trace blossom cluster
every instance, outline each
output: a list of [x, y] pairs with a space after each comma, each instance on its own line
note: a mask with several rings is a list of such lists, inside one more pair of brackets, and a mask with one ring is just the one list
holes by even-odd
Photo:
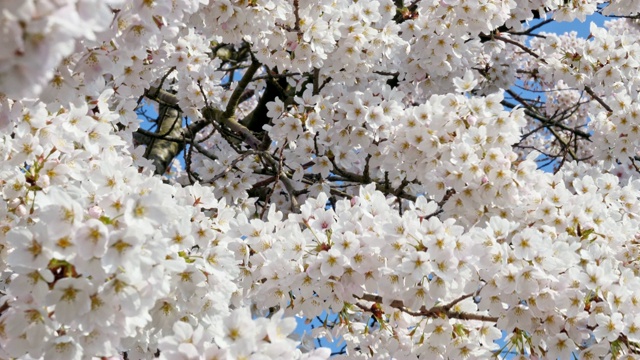
[[[128, 358], [146, 358], [158, 349], [168, 358], [198, 354], [219, 354], [233, 358], [259, 353], [285, 359], [300, 356], [295, 341], [286, 338], [295, 327], [295, 320], [275, 314], [270, 321], [252, 319], [241, 299], [231, 300], [239, 288], [234, 282], [240, 271], [230, 247], [239, 240], [229, 236], [231, 220], [238, 215], [235, 210], [215, 198], [211, 188], [196, 185], [186, 188], [165, 184], [157, 177], [151, 177], [148, 163], [135, 164], [120, 137], [105, 130], [104, 117], [117, 116], [104, 107], [98, 114], [86, 106], [52, 116], [46, 112], [42, 103], [9, 103], [0, 110], [17, 120], [4, 130], [14, 134], [4, 136], [2, 142], [2, 229], [3, 309], [0, 319], [2, 357], [78, 359], [90, 356], [113, 356], [128, 348]], [[327, 357], [322, 352], [305, 356]], [[231, 302], [237, 304], [237, 310], [230, 311]]]
[[[535, 76], [535, 81], [531, 81], [533, 77], [528, 76], [524, 79], [540, 86], [535, 90], [548, 91], [546, 114], [559, 113], [564, 110], [568, 114], [562, 117], [563, 125], [566, 129], [583, 129], [579, 141], [589, 140], [593, 144], [578, 147], [575, 159], [588, 159], [592, 161], [605, 160], [610, 164], [635, 156], [638, 144], [633, 135], [638, 132], [638, 108], [636, 103], [638, 98], [638, 75], [640, 60], [640, 49], [634, 40], [640, 33], [640, 27], [633, 23], [616, 20], [606, 23], [607, 30], [591, 24], [589, 40], [578, 38], [575, 32], [559, 36], [555, 34], [544, 34], [545, 39], [535, 39], [531, 41], [532, 49], [543, 58], [544, 62], [529, 55], [522, 59], [524, 68]], [[584, 107], [586, 90], [588, 95], [601, 101], [591, 101]], [[560, 136], [563, 141], [574, 141], [568, 132]], [[545, 140], [531, 138], [528, 145]], [[593, 133], [585, 137], [585, 132]]]
[[[547, 21], [582, 20], [595, 12], [629, 17], [640, 11], [638, 1], [616, 1], [603, 8], [600, 1], [512, 0], [426, 0], [400, 3], [392, 0], [234, 0], [6, 1], [0, 8], [0, 323], [0, 358], [84, 359], [114, 357], [133, 359], [327, 359], [332, 351], [297, 339], [295, 317], [327, 319], [307, 337], [343, 340], [345, 348], [332, 355], [346, 359], [432, 359], [494, 358], [502, 352], [497, 340], [521, 356], [545, 358], [631, 358], [640, 354], [640, 255], [639, 108], [640, 27], [631, 19], [618, 19], [600, 27], [592, 24], [589, 38], [536, 32]], [[183, 163], [172, 174], [158, 168], [162, 155], [176, 161], [170, 145], [183, 149]], [[539, 169], [541, 158], [555, 168], [553, 173]], [[177, 114], [167, 133], [165, 127], [169, 112]]]
[[[252, 287], [257, 304], [265, 309], [279, 305], [292, 312], [315, 318], [328, 308], [343, 318], [333, 329], [333, 337], [343, 336], [351, 352], [367, 344], [396, 343], [372, 351], [376, 358], [434, 358], [491, 357], [502, 330], [526, 338], [532, 352], [551, 358], [570, 358], [572, 353], [583, 349], [581, 357], [605, 352], [622, 338], [635, 342], [640, 339], [638, 263], [634, 260], [640, 250], [637, 235], [638, 219], [635, 211], [640, 205], [634, 193], [639, 183], [621, 186], [614, 175], [603, 175], [591, 167], [575, 166], [565, 172], [543, 175], [528, 183], [540, 191], [523, 196], [518, 205], [523, 210], [506, 218], [495, 216], [473, 226], [461, 226], [452, 218], [442, 220], [434, 216], [438, 205], [423, 198], [399, 215], [392, 202], [371, 186], [362, 189], [357, 197], [339, 201], [333, 210], [325, 208], [326, 194], [301, 206], [301, 213], [284, 220], [271, 210], [267, 220], [241, 220], [240, 232], [247, 238], [242, 262], [251, 268], [244, 280], [261, 286]], [[359, 313], [364, 308], [380, 325], [373, 325]], [[598, 346], [584, 347], [595, 340]]]
[[0, 86], [4, 94], [18, 98], [38, 96], [43, 88], [54, 77], [54, 70], [64, 57], [71, 55], [83, 38], [92, 41], [110, 27], [112, 7], [122, 5], [122, 0], [97, 1], [93, 0], [80, 0], [58, 1], [11, 0], [3, 2], [0, 17], [0, 27], [2, 34], [0, 60]]

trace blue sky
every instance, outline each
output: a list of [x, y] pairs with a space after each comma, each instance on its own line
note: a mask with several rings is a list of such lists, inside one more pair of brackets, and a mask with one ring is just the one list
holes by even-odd
[[590, 30], [590, 23], [593, 22], [600, 27], [604, 26], [604, 22], [609, 19], [597, 13], [587, 18], [585, 22], [574, 21], [570, 23], [564, 22], [563, 23], [553, 22], [543, 27], [543, 31], [548, 32], [563, 33], [573, 31], [577, 31], [580, 37], [588, 37]]

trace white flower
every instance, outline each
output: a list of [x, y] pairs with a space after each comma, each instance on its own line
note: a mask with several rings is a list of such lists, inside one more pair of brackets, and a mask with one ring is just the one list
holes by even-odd
[[31, 294], [36, 301], [43, 302], [45, 296], [49, 291], [49, 283], [52, 283], [54, 279], [53, 273], [48, 269], [41, 269], [39, 270], [33, 270], [23, 274], [19, 274], [13, 279], [11, 281], [9, 285], [10, 292], [13, 296], [20, 297], [29, 294]]
[[64, 335], [56, 338], [46, 351], [44, 356], [48, 359], [61, 360], [78, 360], [82, 359], [83, 352], [81, 347], [72, 337]]
[[161, 352], [160, 359], [200, 359], [201, 354], [204, 352], [205, 333], [204, 328], [200, 325], [195, 329], [188, 323], [181, 321], [177, 321], [173, 326], [173, 334], [165, 337], [160, 340], [158, 346]]
[[52, 292], [48, 296], [48, 303], [55, 306], [55, 319], [64, 324], [70, 324], [80, 316], [84, 315], [91, 310], [91, 301], [89, 296], [91, 289], [91, 284], [86, 278], [62, 278], [56, 282]]
[[169, 209], [164, 209], [162, 206], [162, 201], [159, 195], [152, 191], [149, 195], [139, 197], [135, 199], [130, 197], [125, 206], [124, 216], [125, 220], [129, 225], [134, 227], [143, 234], [148, 234], [154, 232], [154, 227], [164, 223], [167, 219], [167, 213]]
[[241, 348], [243, 353], [251, 353], [257, 346], [255, 335], [257, 330], [253, 323], [250, 313], [247, 309], [243, 308], [235, 310], [226, 318], [223, 321], [221, 329], [221, 333], [217, 334], [215, 338], [216, 343], [223, 347], [229, 347], [239, 351]]
[[47, 266], [51, 258], [50, 244], [46, 235], [46, 230], [39, 226], [38, 230], [34, 229], [35, 233], [25, 228], [17, 228], [9, 232], [6, 239], [7, 244], [11, 246], [12, 250], [7, 260], [7, 265], [32, 269], [41, 269]]
[[414, 251], [403, 257], [400, 269], [411, 278], [417, 281], [421, 281], [425, 277], [429, 275], [432, 271], [432, 266], [429, 257], [425, 252], [419, 251]]
[[562, 359], [560, 360], [570, 359], [574, 358], [574, 352], [577, 348], [574, 342], [564, 333], [559, 333], [552, 337], [548, 342], [548, 351], [547, 356], [554, 359]]
[[140, 256], [142, 256], [140, 249], [143, 239], [133, 229], [129, 228], [129, 229], [110, 232], [106, 252], [101, 258], [101, 262], [107, 272], [115, 273], [118, 268], [129, 269], [134, 269], [139, 267], [141, 262]]
[[100, 258], [106, 253], [107, 249], [108, 236], [109, 236], [107, 227], [99, 219], [89, 219], [83, 226], [79, 228], [75, 235], [74, 241], [77, 245], [78, 254], [85, 259], [90, 259], [94, 257]]
[[474, 77], [472, 70], [466, 70], [464, 76], [461, 78], [454, 78], [453, 81], [457, 91], [463, 93], [469, 92], [474, 89], [478, 82]]
[[620, 313], [614, 313], [609, 316], [605, 314], [596, 314], [595, 317], [598, 326], [596, 328], [593, 333], [597, 340], [605, 339], [609, 341], [613, 341], [619, 337], [624, 328], [623, 315]]
[[336, 249], [333, 248], [326, 251], [321, 252], [318, 259], [321, 263], [320, 267], [322, 275], [327, 277], [334, 276], [340, 276], [344, 273], [344, 268], [348, 261], [347, 257]]

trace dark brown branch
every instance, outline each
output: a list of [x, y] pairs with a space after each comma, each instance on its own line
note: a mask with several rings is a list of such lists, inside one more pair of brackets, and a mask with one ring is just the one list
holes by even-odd
[[[239, 122], [255, 133], [265, 132], [262, 127], [270, 122], [270, 118], [267, 117], [268, 110], [266, 104], [273, 101], [277, 98], [279, 98], [286, 102], [286, 95], [283, 90], [287, 87], [287, 82], [286, 77], [279, 74], [274, 74], [268, 71], [269, 75], [267, 79], [267, 83], [263, 93], [254, 109], [243, 119]], [[278, 81], [274, 78], [280, 76]]]
[[609, 112], [613, 112], [613, 110], [597, 95], [594, 92], [589, 86], [585, 86], [585, 91], [595, 100]]
[[273, 166], [277, 170], [277, 175], [276, 179], [281, 181], [290, 198], [291, 210], [293, 213], [297, 213], [299, 209], [299, 204], [296, 197], [296, 191], [291, 180], [288, 176], [284, 170], [282, 165], [283, 161], [281, 156], [279, 160], [274, 159], [272, 155], [265, 151], [261, 154], [263, 158]]
[[293, 9], [295, 21], [294, 28], [295, 32], [299, 34], [298, 35], [300, 38], [302, 35], [300, 25], [299, 5], [299, 0], [293, 0]]
[[246, 142], [248, 146], [254, 150], [258, 148], [261, 142], [255, 136], [251, 131], [241, 124], [236, 121], [235, 116], [227, 117], [226, 112], [210, 107], [206, 107], [202, 112], [206, 120], [212, 123], [217, 123], [221, 124], [225, 126], [234, 132], [242, 136], [242, 140]]
[[251, 151], [247, 151], [235, 159], [221, 172], [213, 177], [209, 182], [212, 183], [221, 178], [225, 176], [232, 168], [236, 166], [238, 162], [242, 161], [244, 159], [248, 156], [255, 154], [255, 152]]
[[[536, 111], [529, 110], [523, 103], [522, 105], [526, 107], [524, 111], [526, 115], [539, 121], [546, 126], [554, 126], [559, 128], [563, 130], [569, 131], [577, 135], [586, 139], [590, 139], [591, 135], [583, 131], [576, 129], [568, 127], [563, 124], [548, 118], [544, 116]], [[504, 106], [512, 109], [516, 108], [516, 105], [505, 100], [501, 101], [501, 103]]]
[[251, 64], [247, 69], [238, 83], [233, 92], [228, 102], [224, 112], [224, 117], [229, 118], [233, 117], [235, 115], [235, 111], [242, 95], [249, 84], [252, 80], [254, 75], [260, 67], [260, 63], [255, 60], [253, 60]]
[[543, 63], [547, 63], [545, 59], [541, 58], [539, 58], [541, 57], [523, 44], [514, 40], [498, 35], [493, 35], [492, 38], [498, 40], [502, 41], [509, 44], [513, 45], [521, 49], [525, 52], [529, 54], [537, 59]]
[[[491, 31], [491, 34], [488, 35], [483, 33], [479, 34], [480, 39], [483, 43], [488, 41], [492, 39], [492, 36], [498, 34], [503, 33], [507, 33], [511, 31], [510, 27], [506, 26], [506, 24], [502, 24], [497, 28]], [[539, 27], [546, 24], [547, 20], [546, 20], [541, 23], [535, 26], [525, 31], [523, 35], [530, 35], [530, 32]], [[533, 19], [541, 19], [543, 14], [541, 14], [539, 10], [532, 10]], [[521, 20], [521, 23], [524, 23], [529, 20]], [[515, 33], [518, 35], [520, 34]]]
[[513, 35], [526, 35], [533, 36], [532, 32], [551, 22], [555, 21], [554, 20], [553, 18], [549, 18], [529, 28], [524, 31], [520, 32], [506, 31]]
[[[421, 316], [433, 318], [444, 316], [454, 319], [467, 320], [474, 320], [492, 322], [497, 322], [499, 318], [485, 315], [461, 312], [454, 311], [450, 310], [458, 303], [474, 295], [472, 294], [465, 294], [448, 304], [436, 306], [429, 309], [423, 306], [417, 312], [406, 308], [402, 300], [394, 300], [388, 305], [413, 316]], [[361, 297], [353, 295], [357, 299], [384, 304], [383, 299], [381, 296], [366, 293]], [[362, 309], [364, 307], [358, 306]]]

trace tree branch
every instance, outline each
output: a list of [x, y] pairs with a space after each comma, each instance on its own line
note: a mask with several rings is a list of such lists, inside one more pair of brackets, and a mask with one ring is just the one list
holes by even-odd
[[547, 64], [547, 61], [534, 52], [526, 46], [523, 44], [514, 40], [498, 35], [493, 35], [492, 38], [498, 40], [502, 41], [509, 44], [516, 46], [537, 59], [543, 63]]
[[[449, 318], [464, 320], [474, 320], [492, 322], [497, 322], [499, 318], [485, 315], [453, 311], [451, 309], [459, 302], [474, 295], [472, 294], [466, 294], [448, 304], [436, 306], [429, 309], [423, 306], [417, 311], [413, 311], [406, 308], [402, 300], [394, 300], [388, 305], [413, 316], [421, 316], [433, 318], [439, 317], [443, 315]], [[382, 296], [365, 293], [360, 297], [355, 295], [353, 296], [357, 299], [384, 304]]]
[[246, 69], [244, 74], [242, 78], [238, 83], [233, 92], [227, 104], [224, 114], [225, 118], [230, 118], [234, 116], [236, 108], [240, 101], [240, 99], [246, 88], [252, 80], [255, 74], [261, 65], [258, 61], [252, 60], [251, 65]]
[[613, 110], [597, 95], [595, 93], [589, 86], [585, 86], [585, 91], [595, 100], [609, 112], [613, 112]]
[[[153, 162], [156, 168], [154, 173], [161, 175], [165, 173], [170, 163], [184, 147], [184, 142], [180, 143], [159, 138], [154, 138], [147, 146], [145, 153], [145, 157]], [[156, 134], [163, 134], [159, 136], [180, 137], [182, 133], [181, 123], [182, 119], [180, 112], [176, 109], [161, 103], [160, 108], [160, 114], [158, 120], [159, 125], [156, 130]]]

